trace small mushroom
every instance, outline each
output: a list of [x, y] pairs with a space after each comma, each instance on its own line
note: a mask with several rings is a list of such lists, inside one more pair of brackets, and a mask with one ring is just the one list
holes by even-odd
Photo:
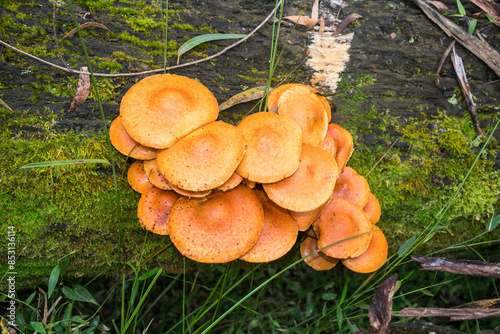
[[318, 97], [307, 88], [300, 86], [296, 86], [286, 90], [281, 96], [278, 102], [278, 114], [292, 119], [300, 128], [302, 132], [302, 139], [303, 143], [307, 143], [318, 147], [323, 141], [326, 135], [328, 126], [328, 120], [327, 113], [322, 103]]
[[369, 194], [369, 198], [367, 204], [363, 207], [363, 211], [365, 212], [372, 223], [372, 224], [376, 224], [380, 219], [381, 215], [381, 208], [380, 204], [378, 200], [374, 195], [374, 194], [370, 192]]
[[110, 140], [112, 145], [122, 154], [138, 160], [148, 160], [156, 158], [157, 150], [155, 149], [138, 144], [127, 132], [123, 126], [120, 117], [116, 117], [113, 121], [110, 126], [109, 133]]
[[333, 258], [327, 255], [320, 251], [317, 245], [317, 239], [308, 236], [301, 242], [300, 249], [301, 255], [307, 265], [316, 270], [319, 271], [329, 270], [336, 266], [340, 259]]
[[163, 190], [170, 190], [172, 189], [170, 184], [169, 183], [164, 177], [159, 170], [157, 164], [156, 159], [151, 159], [153, 160], [144, 161], [144, 169], [150, 181], [154, 186]]
[[335, 158], [340, 171], [344, 169], [354, 150], [353, 145], [353, 139], [351, 133], [343, 128], [336, 124], [333, 123], [328, 125], [327, 133], [322, 143], [321, 142], [321, 147], [331, 154]]
[[386, 239], [383, 233], [378, 226], [373, 225], [372, 237], [368, 248], [363, 254], [355, 258], [345, 259], [341, 262], [349, 269], [356, 272], [361, 273], [370, 273], [375, 271], [382, 267], [387, 259], [388, 253], [388, 244]]
[[298, 169], [301, 150], [302, 136], [301, 131], [298, 125], [290, 119], [273, 113], [263, 112], [259, 112], [244, 118], [237, 126], [243, 136], [246, 147], [246, 151], [240, 164], [237, 169], [237, 173], [248, 180], [261, 183], [267, 183], [276, 182], [285, 178], [293, 174]]
[[318, 246], [328, 256], [341, 259], [353, 258], [361, 255], [366, 251], [370, 243], [371, 237], [372, 225], [367, 216], [360, 207], [340, 198], [333, 197], [323, 211], [320, 217], [313, 225], [314, 231], [318, 237]]
[[333, 157], [324, 150], [319, 147], [304, 143], [302, 146], [302, 152], [299, 167], [293, 175], [275, 183], [269, 183], [263, 184], [264, 189], [271, 200], [280, 206], [289, 210], [304, 212], [316, 209], [328, 201], [332, 194], [338, 174], [336, 162]]
[[120, 114], [123, 125], [131, 137], [142, 145], [159, 149], [167, 148], [173, 145], [177, 140], [203, 125], [215, 121], [218, 116], [218, 104], [212, 92], [198, 81], [182, 76], [170, 74], [160, 74], [151, 76], [141, 80], [131, 87], [122, 98], [120, 106]]
[[345, 167], [343, 171], [339, 176], [336, 182], [334, 190], [332, 196], [335, 197], [344, 199], [362, 208], [365, 206], [368, 201], [369, 197], [370, 189], [369, 185], [365, 178], [357, 173], [353, 168], [349, 167]]
[[264, 213], [264, 222], [262, 231], [255, 245], [239, 259], [249, 262], [258, 263], [273, 261], [283, 256], [292, 248], [296, 241], [298, 233], [298, 227], [288, 211], [278, 206], [270, 200], [262, 190], [256, 190], [254, 191], [262, 205]]
[[237, 128], [225, 122], [217, 121], [206, 125], [192, 132], [178, 141], [169, 148], [159, 151], [157, 158], [158, 168], [170, 184], [185, 190], [197, 192], [210, 190], [218, 187], [225, 183], [233, 174], [243, 158], [244, 150], [244, 143], [243, 138]]
[[156, 234], [163, 235], [168, 235], [169, 233], [167, 221], [170, 210], [179, 197], [175, 192], [162, 190], [155, 187], [153, 187], [143, 192], [139, 201], [137, 214], [139, 221], [142, 227]]
[[131, 187], [137, 192], [141, 193], [150, 188], [154, 186], [150, 181], [144, 169], [143, 161], [138, 160], [130, 165], [127, 175], [128, 181]]
[[168, 222], [170, 237], [177, 249], [185, 256], [196, 261], [206, 263], [224, 263], [238, 259], [250, 250], [256, 243], [261, 233], [263, 227], [264, 215], [261, 203], [253, 191], [245, 186], [240, 185], [233, 189], [225, 192], [219, 192], [204, 199], [179, 198], [170, 211]]

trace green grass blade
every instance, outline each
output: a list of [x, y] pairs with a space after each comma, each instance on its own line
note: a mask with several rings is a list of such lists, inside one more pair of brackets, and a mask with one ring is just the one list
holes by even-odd
[[213, 41], [220, 40], [235, 39], [239, 39], [243, 38], [247, 36], [246, 34], [206, 34], [197, 36], [189, 40], [180, 47], [177, 52], [178, 58], [178, 64], [181, 55], [189, 51], [195, 47], [203, 43]]
[[75, 160], [70, 160], [52, 161], [46, 162], [30, 163], [26, 165], [21, 167], [21, 169], [32, 168], [48, 167], [61, 166], [78, 164], [93, 163], [112, 164], [106, 159], [77, 159]]
[[60, 266], [58, 265], [56, 265], [53, 269], [49, 278], [48, 287], [48, 298], [50, 299], [51, 296], [57, 284], [59, 278], [60, 270]]
[[129, 327], [141, 308], [144, 301], [155, 284], [157, 279], [161, 275], [162, 271], [163, 270], [159, 270], [148, 287], [148, 288], [144, 294], [142, 295], [140, 300], [130, 318], [125, 325], [121, 330], [122, 333], [126, 333], [128, 328]]
[[461, 16], [466, 16], [466, 11], [460, 0], [457, 0], [457, 5], [459, 12]]
[[500, 215], [497, 215], [493, 217], [492, 218], [488, 223], [486, 227], [486, 231], [490, 232], [496, 228], [500, 223]]

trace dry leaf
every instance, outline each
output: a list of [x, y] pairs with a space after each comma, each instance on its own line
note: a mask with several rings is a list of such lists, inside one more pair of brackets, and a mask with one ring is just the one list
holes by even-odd
[[323, 18], [324, 17], [320, 17], [320, 23], [318, 32], [320, 36], [321, 35], [324, 33], [325, 29], [325, 22]]
[[[82, 24], [79, 26], [80, 30], [89, 27], [95, 27], [105, 29], [111, 32], [107, 27], [99, 23], [95, 22], [87, 22], [83, 24]], [[72, 36], [73, 35], [77, 32], [77, 28], [74, 28], [61, 39], [61, 40], [65, 40], [64, 39]]]
[[438, 9], [445, 10], [449, 10], [449, 9], [446, 5], [439, 1], [426, 1], [430, 4], [431, 4]]
[[397, 280], [397, 274], [395, 274], [382, 283], [377, 290], [370, 304], [370, 309], [368, 314], [372, 328], [373, 328], [375, 333], [385, 333], [391, 321], [392, 304], [393, 296], [395, 291], [395, 287]]
[[2, 106], [10, 111], [14, 111], [1, 99], [0, 100], [0, 106]]
[[298, 24], [303, 25], [310, 29], [314, 27], [318, 22], [318, 20], [314, 20], [309, 17], [305, 16], [286, 16], [288, 17], [283, 17], [283, 19], [286, 19], [294, 22]]
[[[77, 89], [74, 97], [72, 101], [70, 106], [69, 111], [73, 111], [76, 107], [76, 104], [85, 102], [89, 95], [90, 91], [90, 78], [89, 74], [83, 74], [84, 73], [80, 74]], [[80, 70], [82, 72], [86, 72], [88, 73], [88, 68], [86, 67], [81, 67]]]
[[219, 106], [219, 112], [227, 109], [237, 104], [243, 103], [259, 99], [264, 95], [265, 90], [265, 86], [260, 86], [254, 88], [248, 89], [244, 91], [233, 96]]
[[312, 7], [311, 18], [314, 21], [318, 22], [319, 14], [319, 0], [315, 0]]
[[350, 14], [342, 20], [336, 28], [335, 31], [335, 36], [337, 36], [352, 22], [359, 18], [362, 18], [362, 16], [356, 13], [351, 13], [353, 14]]

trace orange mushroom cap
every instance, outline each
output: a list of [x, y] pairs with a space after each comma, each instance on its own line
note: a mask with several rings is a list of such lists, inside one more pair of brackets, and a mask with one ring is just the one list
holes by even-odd
[[325, 150], [335, 157], [340, 171], [344, 169], [354, 150], [353, 145], [353, 139], [351, 133], [336, 124], [333, 123], [328, 125], [327, 133], [321, 145]]
[[168, 216], [172, 207], [179, 197], [175, 192], [162, 190], [155, 187], [153, 187], [143, 192], [139, 201], [137, 214], [142, 227], [156, 234], [165, 235], [169, 234], [168, 226], [167, 222]]
[[345, 167], [343, 171], [339, 176], [336, 182], [332, 197], [342, 198], [362, 208], [365, 206], [368, 201], [369, 197], [370, 189], [369, 185], [365, 178], [357, 173], [353, 168], [349, 167]]
[[177, 249], [185, 256], [196, 261], [206, 263], [225, 263], [239, 258], [249, 251], [257, 242], [263, 227], [264, 215], [261, 203], [253, 191], [245, 186], [241, 185], [233, 189], [225, 192], [219, 192], [204, 199], [196, 199], [180, 198], [174, 205], [169, 215], [168, 222], [170, 237]]
[[110, 126], [109, 133], [110, 140], [112, 145], [121, 153], [132, 158], [140, 160], [148, 160], [156, 158], [157, 150], [155, 149], [138, 144], [127, 132], [123, 126], [120, 117], [116, 117], [113, 121]]
[[173, 145], [177, 140], [203, 125], [215, 121], [218, 116], [218, 104], [213, 94], [202, 84], [195, 80], [183, 76], [167, 74], [149, 76], [131, 87], [123, 97], [120, 106], [120, 114], [123, 125], [132, 138], [143, 145], [159, 149], [167, 148]]
[[153, 160], [144, 161], [144, 169], [149, 179], [149, 180], [154, 186], [163, 190], [170, 190], [172, 189], [169, 183], [164, 177], [159, 170], [157, 164], [156, 159], [151, 159]]
[[388, 244], [385, 236], [378, 226], [374, 225], [370, 244], [367, 250], [363, 254], [359, 256], [354, 258], [346, 259], [342, 260], [343, 264], [349, 269], [356, 272], [361, 273], [370, 273], [375, 271], [382, 267], [387, 259], [388, 255]]
[[283, 256], [292, 248], [296, 241], [298, 233], [298, 228], [296, 223], [287, 210], [285, 210], [269, 200], [262, 190], [255, 190], [255, 193], [262, 205], [264, 213], [264, 222], [262, 231], [257, 242], [250, 251], [243, 255], [240, 259], [249, 262], [257, 263], [268, 262], [275, 260]]
[[333, 258], [327, 255], [320, 251], [317, 245], [317, 239], [310, 237], [306, 237], [301, 243], [300, 247], [301, 255], [307, 265], [314, 269], [318, 271], [329, 270], [333, 268], [339, 261], [339, 259]]
[[240, 164], [237, 170], [238, 174], [251, 181], [263, 183], [275, 182], [280, 180], [293, 174], [298, 168], [301, 151], [302, 136], [301, 131], [297, 124], [290, 119], [273, 113], [263, 112], [259, 112], [246, 117], [241, 121], [237, 127], [242, 133], [246, 146], [246, 151]]
[[298, 226], [300, 232], [301, 231], [306, 231], [319, 217], [324, 208], [328, 203], [328, 201], [327, 201], [319, 207], [315, 209], [309, 211], [301, 212], [290, 210], [289, 211], [291, 215], [294, 219]]
[[143, 161], [138, 160], [130, 165], [127, 175], [129, 184], [137, 192], [141, 193], [150, 188], [154, 186], [150, 181], [144, 169]]
[[372, 223], [372, 224], [376, 224], [380, 219], [381, 215], [381, 208], [380, 204], [378, 200], [373, 193], [369, 192], [369, 198], [367, 204], [363, 207], [363, 211], [365, 212]]
[[[364, 253], [368, 248], [371, 238], [372, 225], [367, 216], [361, 208], [343, 199], [334, 197], [330, 201], [321, 214], [320, 218], [313, 224], [314, 231], [318, 237], [318, 246], [328, 256], [341, 259], [356, 257]], [[324, 249], [322, 248], [330, 246]]]
[[314, 93], [317, 93], [317, 90], [309, 86], [301, 84], [293, 83], [289, 84], [287, 84], [281, 85], [275, 88], [269, 93], [268, 98], [268, 104], [267, 106], [269, 111], [278, 105], [278, 102], [282, 94], [287, 90], [293, 87], [295, 87], [299, 86], [307, 89]]
[[221, 121], [217, 121], [201, 127], [178, 141], [170, 148], [159, 151], [157, 158], [158, 167], [169, 183], [185, 190], [194, 191], [204, 191], [219, 187], [231, 177], [242, 160], [244, 152], [244, 141], [238, 129], [231, 125]]
[[299, 86], [295, 86], [286, 90], [281, 96], [278, 103], [278, 114], [282, 116], [288, 117], [298, 124], [302, 132], [302, 139], [303, 143], [307, 143], [312, 145], [319, 146], [326, 136], [328, 125], [328, 119], [326, 111], [322, 103], [318, 97], [307, 88]]
[[336, 163], [333, 157], [324, 150], [319, 147], [304, 143], [302, 146], [302, 153], [299, 166], [296, 172], [289, 177], [277, 182], [263, 184], [264, 189], [271, 200], [280, 206], [287, 209], [295, 211], [302, 212], [313, 210], [319, 207], [323, 204], [328, 201], [332, 194], [338, 174]]

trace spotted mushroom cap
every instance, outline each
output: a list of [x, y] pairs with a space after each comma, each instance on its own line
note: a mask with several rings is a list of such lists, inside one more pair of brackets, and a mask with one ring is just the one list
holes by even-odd
[[261, 233], [263, 227], [264, 215], [261, 203], [253, 191], [245, 186], [240, 185], [233, 189], [208, 196], [206, 199], [196, 199], [180, 198], [174, 205], [168, 218], [170, 237], [177, 249], [185, 256], [193, 260], [204, 263], [224, 263], [238, 259], [250, 250], [256, 243]]
[[179, 197], [175, 192], [162, 190], [155, 187], [153, 187], [143, 192], [139, 201], [137, 214], [142, 227], [156, 234], [163, 235], [168, 235], [169, 233], [167, 222], [168, 216], [172, 207]]
[[237, 126], [243, 136], [246, 147], [246, 151], [240, 164], [236, 172], [244, 178], [254, 182], [265, 183], [276, 182], [285, 178], [293, 174], [298, 169], [301, 150], [302, 136], [301, 131], [297, 124], [290, 119], [273, 113], [265, 112], [260, 112], [245, 117]]
[[367, 250], [372, 236], [372, 225], [367, 216], [360, 207], [340, 198], [333, 197], [330, 201], [321, 214], [320, 218], [313, 224], [314, 231], [318, 237], [318, 247], [321, 249], [326, 247], [322, 252], [331, 257], [342, 259], [350, 258], [359, 256]]
[[303, 143], [307, 143], [312, 145], [319, 146], [326, 136], [328, 124], [328, 119], [326, 111], [322, 103], [317, 96], [308, 89], [300, 86], [296, 86], [285, 91], [281, 96], [278, 102], [278, 114], [292, 119], [300, 128], [302, 132], [302, 139]]
[[196, 192], [209, 190], [221, 186], [231, 177], [242, 160], [244, 152], [244, 142], [242, 136], [237, 128], [225, 122], [218, 121], [206, 125], [192, 132], [178, 141], [170, 148], [159, 151], [157, 158], [158, 168], [171, 185], [187, 190]]
[[280, 206], [289, 210], [301, 212], [310, 211], [320, 207], [331, 197], [338, 174], [336, 163], [333, 157], [324, 150], [322, 148], [308, 144], [303, 144], [299, 167], [293, 175], [275, 183], [269, 183], [263, 184], [264, 189], [270, 199]]
[[154, 186], [150, 181], [144, 169], [143, 161], [138, 160], [130, 165], [127, 175], [128, 181], [130, 186], [137, 192], [141, 193], [150, 188]]
[[307, 265], [314, 269], [318, 271], [329, 270], [336, 266], [340, 259], [333, 258], [327, 255], [320, 251], [317, 245], [317, 239], [308, 236], [301, 242], [300, 249], [301, 255]]
[[250, 251], [243, 255], [240, 259], [248, 262], [259, 263], [272, 261], [282, 257], [292, 248], [296, 241], [298, 233], [298, 227], [288, 211], [278, 206], [269, 199], [262, 190], [254, 190], [261, 203], [264, 211], [264, 223], [262, 231], [257, 242]]
[[349, 269], [359, 273], [370, 273], [375, 271], [379, 269], [385, 262], [387, 258], [388, 254], [388, 244], [386, 239], [383, 233], [378, 226], [374, 225], [370, 244], [367, 250], [363, 254], [358, 257], [347, 259], [342, 260], [343, 264]]
[[109, 133], [111, 144], [121, 153], [132, 158], [140, 160], [148, 160], [156, 158], [157, 150], [155, 149], [138, 144], [127, 132], [123, 126], [120, 117], [116, 117], [113, 121], [110, 126]]
[[120, 106], [120, 116], [124, 127], [131, 137], [142, 145], [159, 149], [167, 148], [173, 145], [177, 140], [203, 125], [215, 121], [218, 116], [218, 104], [213, 94], [202, 84], [195, 80], [183, 76], [168, 74], [161, 74], [148, 77], [138, 82], [129, 89], [122, 99]]

